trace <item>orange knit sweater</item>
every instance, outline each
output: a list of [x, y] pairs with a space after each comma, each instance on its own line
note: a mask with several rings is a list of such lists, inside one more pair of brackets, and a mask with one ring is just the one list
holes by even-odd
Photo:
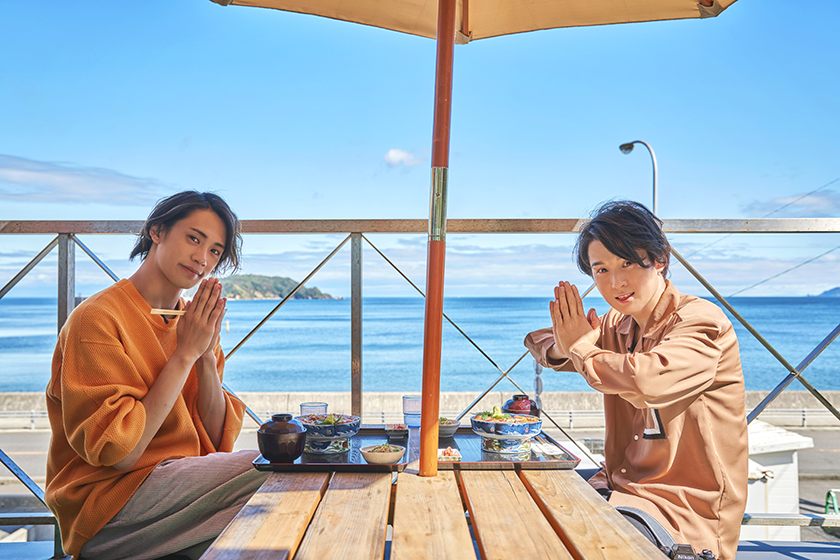
[[[198, 387], [195, 367], [190, 373], [181, 394], [161, 427], [131, 471], [121, 472], [111, 466], [124, 458], [137, 445], [145, 423], [145, 409], [141, 402], [177, 346], [176, 320], [165, 323], [161, 317], [151, 315], [149, 306], [129, 280], [122, 280], [113, 286], [87, 299], [74, 311], [61, 331], [52, 362], [52, 375], [46, 391], [52, 435], [47, 461], [46, 500], [58, 520], [66, 553], [78, 556], [82, 546], [118, 512], [157, 465], [165, 460], [231, 450], [241, 427], [245, 404], [225, 392], [226, 414], [223, 438], [218, 450], [214, 447], [201, 422], [197, 407]], [[221, 379], [224, 362], [221, 347], [216, 347], [218, 370]]]

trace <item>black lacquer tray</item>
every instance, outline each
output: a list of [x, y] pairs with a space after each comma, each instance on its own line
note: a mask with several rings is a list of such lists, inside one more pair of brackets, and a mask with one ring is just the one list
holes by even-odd
[[[383, 425], [363, 425], [357, 434], [350, 439], [351, 450], [337, 454], [313, 454], [305, 453], [293, 463], [272, 463], [260, 455], [253, 463], [257, 470], [281, 472], [382, 472], [403, 471], [409, 463], [419, 457], [419, 429], [412, 428], [405, 437], [388, 437]], [[523, 455], [511, 455], [487, 452], [481, 449], [481, 437], [475, 434], [469, 426], [461, 426], [453, 437], [439, 439], [438, 446], [440, 450], [448, 447], [459, 450], [461, 461], [438, 461], [439, 470], [553, 469], [573, 469], [579, 464], [580, 460], [543, 431], [535, 439], [536, 443], [529, 452]], [[389, 443], [406, 447], [406, 451], [399, 462], [387, 464], [368, 464], [359, 450], [365, 446]], [[544, 453], [548, 449], [552, 453]]]

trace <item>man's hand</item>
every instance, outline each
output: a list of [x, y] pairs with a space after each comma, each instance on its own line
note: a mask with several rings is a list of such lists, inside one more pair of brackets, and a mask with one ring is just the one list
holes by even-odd
[[202, 281], [192, 301], [188, 302], [185, 309], [185, 315], [179, 319], [177, 328], [178, 344], [178, 351], [187, 356], [194, 361], [204, 357], [209, 353], [211, 357], [219, 335], [225, 306], [225, 300], [221, 298], [221, 285], [216, 278], [209, 278]]
[[550, 303], [550, 312], [552, 320], [552, 328], [557, 349], [562, 351], [565, 356], [569, 356], [572, 349], [577, 343], [586, 341], [596, 345], [600, 335], [600, 320], [593, 308], [585, 315], [582, 300], [576, 287], [568, 282], [560, 282], [555, 289], [555, 300]]

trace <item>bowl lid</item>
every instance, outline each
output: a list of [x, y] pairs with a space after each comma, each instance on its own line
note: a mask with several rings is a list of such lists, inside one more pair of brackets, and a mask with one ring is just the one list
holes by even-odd
[[281, 434], [294, 433], [301, 433], [307, 431], [299, 421], [295, 420], [291, 414], [285, 413], [272, 414], [272, 419], [260, 426], [260, 431], [267, 433]]

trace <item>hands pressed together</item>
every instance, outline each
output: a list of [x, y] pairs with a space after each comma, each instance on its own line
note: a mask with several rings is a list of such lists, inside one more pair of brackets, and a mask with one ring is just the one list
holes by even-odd
[[180, 318], [177, 326], [178, 346], [190, 356], [198, 360], [206, 359], [216, 361], [213, 351], [219, 339], [222, 321], [225, 311], [226, 299], [221, 297], [221, 284], [217, 278], [208, 278], [202, 281], [193, 299], [186, 304], [184, 316]]
[[550, 312], [552, 320], [552, 328], [556, 349], [568, 358], [572, 347], [581, 341], [585, 341], [596, 344], [600, 336], [600, 320], [594, 309], [590, 309], [588, 313], [584, 312], [583, 303], [576, 286], [564, 281], [554, 288], [555, 300], [550, 303]]

